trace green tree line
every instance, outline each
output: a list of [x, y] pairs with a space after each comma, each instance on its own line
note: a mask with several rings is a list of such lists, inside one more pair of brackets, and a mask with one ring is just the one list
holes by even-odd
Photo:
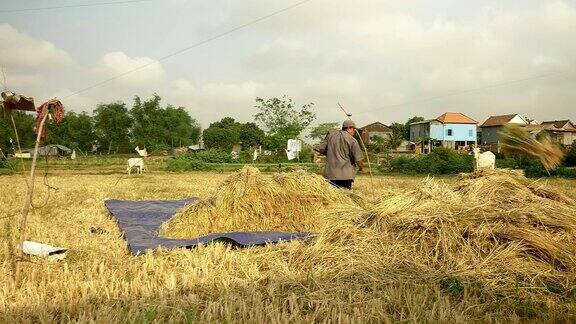
[[[63, 122], [59, 124], [48, 123], [46, 144], [59, 144], [84, 152], [92, 152], [94, 148], [103, 153], [122, 153], [133, 152], [135, 146], [145, 147], [151, 150], [166, 150], [173, 147], [185, 146], [198, 143], [201, 132], [200, 124], [182, 107], [176, 107], [171, 105], [161, 106], [161, 98], [155, 94], [151, 99], [143, 101], [140, 97], [136, 96], [130, 109], [124, 102], [103, 103], [98, 105], [91, 115], [85, 112], [79, 113], [70, 111], [66, 112]], [[35, 124], [35, 118], [33, 114], [16, 111], [13, 115], [22, 148], [32, 148], [35, 140], [34, 128]], [[7, 153], [17, 148], [15, 133], [10, 119], [0, 118], [0, 148]]]

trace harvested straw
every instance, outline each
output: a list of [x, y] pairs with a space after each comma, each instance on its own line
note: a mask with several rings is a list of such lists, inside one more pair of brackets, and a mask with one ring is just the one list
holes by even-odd
[[[576, 271], [576, 206], [572, 200], [542, 185], [538, 186], [518, 173], [501, 171], [462, 176], [452, 188], [440, 181], [426, 179], [419, 188], [386, 198], [380, 203], [367, 209], [342, 205], [326, 212], [327, 224], [318, 238], [337, 245], [350, 229], [344, 224], [354, 224], [356, 228], [368, 231], [367, 237], [378, 237], [382, 244], [393, 246], [395, 253], [412, 267], [432, 268], [436, 271], [474, 275], [491, 289], [512, 291], [519, 280], [528, 286], [535, 285], [545, 290], [546, 281], [562, 287], [569, 294], [576, 281], [568, 278]], [[500, 283], [493, 282], [490, 278], [501, 277], [503, 272], [515, 275], [500, 278]]]
[[547, 171], [553, 170], [560, 162], [563, 156], [562, 151], [558, 145], [552, 142], [546, 135], [539, 140], [534, 139], [526, 130], [514, 125], [506, 125], [502, 134], [502, 146], [504, 150], [510, 153], [515, 154], [530, 156], [537, 158]]
[[271, 177], [261, 174], [258, 169], [251, 167], [246, 167], [227, 178], [219, 187], [214, 197], [210, 198], [192, 206], [162, 226], [161, 234], [172, 237], [193, 237], [218, 232], [243, 231], [313, 231], [319, 228], [321, 221], [317, 216], [319, 210], [330, 204], [339, 203], [352, 204], [352, 200], [344, 191], [334, 188], [320, 176], [301, 170], [288, 173], [279, 173]]

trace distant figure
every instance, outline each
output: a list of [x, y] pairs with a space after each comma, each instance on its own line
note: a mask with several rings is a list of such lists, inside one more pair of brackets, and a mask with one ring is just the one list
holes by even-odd
[[495, 168], [495, 154], [489, 151], [481, 153], [480, 152], [480, 148], [476, 147], [474, 149], [473, 147], [474, 160], [475, 158], [474, 165], [474, 169], [476, 170], [485, 169], [489, 169], [494, 170]]
[[363, 171], [363, 161], [364, 157], [358, 141], [354, 137], [356, 126], [352, 120], [345, 120], [341, 130], [332, 130], [327, 134], [325, 140], [314, 150], [326, 156], [326, 162], [324, 175], [335, 187], [351, 189], [356, 174], [355, 165], [359, 167], [359, 171]]

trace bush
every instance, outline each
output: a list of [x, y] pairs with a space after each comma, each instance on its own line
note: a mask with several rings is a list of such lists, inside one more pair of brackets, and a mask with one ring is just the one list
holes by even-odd
[[509, 157], [507, 157], [500, 159], [496, 159], [495, 163], [495, 167], [497, 168], [508, 169], [516, 169], [520, 168], [517, 160], [513, 158]]
[[232, 163], [238, 161], [238, 160], [233, 159], [232, 154], [229, 152], [213, 149], [198, 152], [194, 152], [188, 153], [178, 157], [181, 158], [193, 160], [197, 160], [206, 163]]
[[459, 153], [448, 148], [438, 147], [433, 150], [430, 154], [418, 156], [413, 158], [404, 156], [395, 158], [390, 161], [390, 169], [396, 172], [413, 174], [417, 173], [432, 174], [454, 174], [464, 172], [469, 172], [473, 170], [473, 156]]
[[571, 145], [566, 152], [564, 157], [563, 164], [565, 166], [572, 167], [576, 166], [576, 143], [575, 143]]
[[209, 166], [204, 162], [198, 159], [188, 157], [188, 156], [183, 155], [168, 159], [166, 169], [169, 171], [192, 171], [207, 170]]
[[550, 176], [554, 174], [554, 170], [549, 173], [546, 170], [540, 162], [535, 159], [530, 159], [528, 163], [524, 166], [524, 174], [526, 177], [537, 178], [543, 177]]
[[555, 170], [556, 177], [557, 176], [567, 178], [576, 179], [576, 167], [560, 167]]

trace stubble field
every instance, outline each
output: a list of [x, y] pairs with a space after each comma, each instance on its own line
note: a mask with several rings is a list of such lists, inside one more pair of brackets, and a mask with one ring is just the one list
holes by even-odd
[[[29, 218], [28, 239], [70, 249], [68, 257], [59, 263], [33, 258], [19, 263], [18, 281], [13, 281], [7, 261], [0, 268], [0, 322], [152, 322], [382, 322], [391, 321], [424, 322], [515, 321], [529, 320], [566, 321], [574, 320], [576, 298], [573, 259], [567, 260], [564, 268], [534, 266], [535, 272], [522, 269], [515, 273], [504, 265], [500, 272], [498, 264], [506, 255], [495, 256], [477, 267], [468, 261], [456, 262], [424, 260], [417, 247], [395, 244], [392, 235], [371, 225], [366, 228], [352, 228], [353, 222], [327, 222], [319, 237], [309, 244], [297, 242], [240, 250], [219, 243], [188, 250], [157, 251], [138, 256], [130, 255], [119, 230], [102, 203], [106, 199], [175, 199], [193, 196], [207, 198], [215, 194], [219, 185], [230, 173], [177, 173], [155, 172], [120, 178], [119, 174], [80, 174], [74, 171], [58, 170], [49, 176], [48, 183], [58, 190], [51, 190], [46, 205], [42, 206], [48, 191], [41, 176], [37, 179], [34, 203], [36, 207]], [[21, 209], [25, 188], [22, 175], [0, 176], [0, 205], [2, 236], [1, 260], [7, 260], [6, 238], [14, 219]], [[377, 197], [390, 197], [422, 188], [427, 183], [423, 177], [380, 176], [373, 179]], [[549, 186], [576, 200], [575, 181], [550, 180]], [[371, 199], [371, 185], [368, 177], [360, 175], [353, 194]], [[552, 278], [556, 288], [542, 291], [540, 283], [529, 284], [530, 276]], [[454, 176], [436, 181], [449, 187], [457, 181]], [[336, 208], [332, 215], [348, 211]]]

